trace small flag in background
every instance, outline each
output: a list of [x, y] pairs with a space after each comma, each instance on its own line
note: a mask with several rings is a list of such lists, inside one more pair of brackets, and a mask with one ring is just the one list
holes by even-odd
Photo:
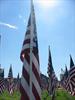
[[71, 56], [70, 54], [70, 66], [69, 75], [68, 79], [69, 78], [68, 86], [69, 86], [71, 94], [74, 95], [75, 95], [75, 66]]
[[0, 68], [0, 75], [1, 73], [0, 78], [0, 94], [4, 92], [5, 88], [5, 84], [4, 75], [4, 70]]
[[14, 90], [14, 85], [13, 74], [12, 69], [12, 65], [10, 65], [10, 67], [8, 75], [8, 90], [10, 94], [13, 94]]
[[65, 66], [65, 70], [62, 80], [62, 82], [61, 82], [65, 90], [66, 88], [67, 90], [66, 83], [67, 85], [68, 75], [68, 70], [66, 64]]
[[24, 99], [29, 100], [41, 100], [41, 95], [40, 80], [40, 72], [39, 61], [38, 46], [37, 34], [36, 29], [35, 15], [34, 10], [33, 4], [32, 0], [31, 1], [31, 13], [29, 19], [26, 33], [25, 38], [24, 40], [22, 49], [20, 57], [22, 62], [23, 62], [22, 76], [21, 81], [20, 89], [21, 95], [21, 100], [26, 100]]
[[62, 86], [72, 95], [75, 95], [75, 66], [71, 56], [70, 54], [70, 70], [68, 71], [66, 67], [66, 70], [61, 81]]
[[0, 94], [4, 92], [5, 88], [4, 78], [3, 80], [3, 78], [0, 78]]
[[55, 91], [56, 82], [56, 78], [55, 73], [53, 68], [51, 55], [50, 48], [49, 46], [49, 53], [48, 66], [48, 70], [49, 82], [49, 86], [48, 90], [50, 95], [54, 95]]

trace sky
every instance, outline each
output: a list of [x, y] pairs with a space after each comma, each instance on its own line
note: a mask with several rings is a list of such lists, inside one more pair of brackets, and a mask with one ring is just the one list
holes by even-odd
[[[50, 47], [52, 58], [53, 67], [57, 77], [60, 78], [61, 68], [64, 70], [65, 70], [65, 63], [67, 66], [69, 70], [70, 63], [70, 59], [69, 55], [71, 54], [74, 62], [75, 62], [75, 1], [73, 0], [44, 0], [46, 1], [40, 0], [34, 0], [34, 5], [36, 18], [36, 22], [38, 38], [39, 50], [40, 66], [40, 70], [43, 74], [47, 75], [48, 59], [48, 47], [50, 44]], [[3, 69], [4, 67], [5, 73], [5, 78], [6, 76], [7, 78], [10, 65], [11, 64], [12, 64], [13, 74], [14, 77], [17, 77], [18, 72], [19, 73], [21, 77], [22, 69], [22, 63], [20, 59], [20, 54], [27, 26], [29, 16], [30, 12], [30, 0], [0, 0], [0, 33], [1, 37], [0, 54], [0, 62]]]

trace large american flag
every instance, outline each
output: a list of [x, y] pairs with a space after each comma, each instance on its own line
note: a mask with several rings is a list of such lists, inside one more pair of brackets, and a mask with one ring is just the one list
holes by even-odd
[[[20, 57], [22, 62], [23, 62], [22, 76], [21, 81], [20, 89], [21, 95], [21, 100], [41, 100], [41, 95], [40, 80], [40, 73], [39, 60], [38, 47], [38, 43], [37, 36], [36, 27], [35, 16], [34, 9], [32, 1], [31, 2], [31, 10], [32, 8], [28, 23], [27, 28], [27, 29], [24, 40], [22, 49]], [[32, 42], [31, 40], [32, 37]]]
[[53, 68], [51, 55], [50, 48], [49, 46], [49, 53], [48, 66], [48, 70], [49, 82], [49, 86], [48, 90], [50, 95], [54, 95], [55, 91], [56, 82], [56, 78], [55, 73]]

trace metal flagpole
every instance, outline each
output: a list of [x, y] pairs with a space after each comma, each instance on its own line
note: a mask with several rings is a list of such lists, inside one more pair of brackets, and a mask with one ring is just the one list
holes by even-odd
[[30, 44], [30, 100], [32, 100], [32, 55], [33, 43], [33, 13], [32, 9], [33, 11], [32, 7], [33, 1], [31, 0], [31, 29], [30, 33], [31, 31], [30, 35], [31, 33]]

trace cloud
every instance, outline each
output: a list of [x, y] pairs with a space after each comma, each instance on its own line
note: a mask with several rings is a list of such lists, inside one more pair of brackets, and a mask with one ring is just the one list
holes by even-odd
[[14, 25], [8, 24], [9, 23], [0, 22], [1, 27], [2, 26], [5, 26], [12, 29], [18, 29], [18, 27]]

